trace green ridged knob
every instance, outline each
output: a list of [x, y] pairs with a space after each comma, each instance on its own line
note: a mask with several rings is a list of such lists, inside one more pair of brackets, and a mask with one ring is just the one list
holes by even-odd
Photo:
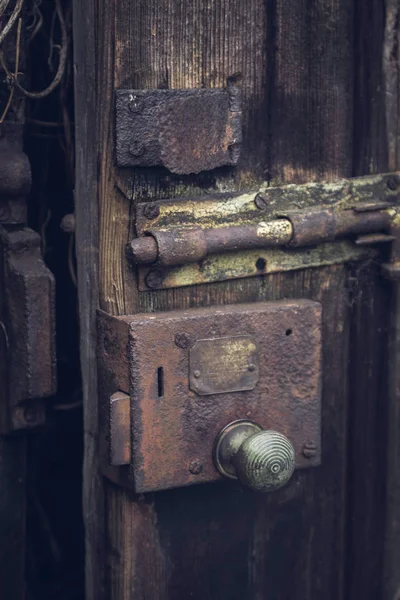
[[281, 433], [271, 430], [264, 430], [258, 425], [250, 421], [236, 421], [231, 423], [220, 432], [216, 442], [214, 454], [214, 462], [220, 473], [226, 477], [238, 479], [245, 485], [254, 490], [262, 492], [269, 492], [277, 490], [282, 487], [290, 480], [295, 468], [295, 453], [291, 442]]

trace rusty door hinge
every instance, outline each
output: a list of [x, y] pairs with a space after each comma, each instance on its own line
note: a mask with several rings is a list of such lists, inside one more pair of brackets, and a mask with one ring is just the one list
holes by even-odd
[[265, 191], [233, 197], [192, 200], [159, 201], [138, 205], [136, 226], [139, 237], [128, 244], [128, 259], [139, 266], [139, 290], [173, 287], [263, 274], [355, 260], [378, 255], [375, 245], [394, 241], [393, 226], [400, 209], [398, 202], [400, 179], [398, 173], [338, 181], [333, 183], [317, 183], [270, 188]]

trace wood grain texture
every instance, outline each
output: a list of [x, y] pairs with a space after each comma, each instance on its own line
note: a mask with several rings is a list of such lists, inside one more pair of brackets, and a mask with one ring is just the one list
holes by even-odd
[[[346, 550], [346, 582], [349, 598], [383, 597], [383, 585], [385, 522], [386, 468], [385, 461], [388, 427], [388, 353], [387, 342], [390, 325], [388, 308], [391, 304], [392, 285], [381, 277], [378, 265], [354, 266], [352, 277], [352, 300], [353, 310], [351, 336], [351, 356], [349, 425], [348, 472], [349, 487]], [[353, 175], [389, 171], [389, 151], [387, 133], [384, 85], [385, 77], [383, 57], [383, 45], [385, 34], [385, 12], [383, 3], [378, 0], [358, 1], [354, 2], [354, 108], [353, 131]], [[393, 600], [393, 593], [386, 598]]]
[[99, 237], [98, 202], [98, 184], [97, 145], [98, 135], [96, 113], [97, 102], [96, 89], [95, 1], [88, 0], [83, 3], [74, 0], [73, 5], [75, 91], [75, 110], [76, 118], [75, 141], [76, 168], [75, 189], [75, 208], [77, 220], [76, 243], [77, 252], [78, 290], [80, 329], [80, 354], [82, 375], [84, 419], [83, 510], [85, 529], [85, 562], [86, 596], [87, 600], [104, 600], [104, 568], [99, 567], [105, 563], [104, 500], [103, 479], [99, 471], [96, 339], [96, 309], [99, 303], [98, 270]]
[[[379, 435], [372, 425], [377, 410], [376, 393], [382, 365], [373, 363], [375, 342], [381, 345], [383, 333], [375, 327], [363, 332], [362, 320], [382, 317], [384, 294], [376, 295], [365, 274], [354, 293], [354, 279], [373, 268], [365, 264], [360, 271], [341, 266], [171, 290], [137, 293], [135, 273], [127, 268], [124, 245], [132, 238], [135, 203], [156, 199], [254, 187], [266, 179], [286, 182], [336, 178], [365, 170], [368, 140], [353, 153], [354, 3], [349, 0], [270, 0], [219, 0], [187, 2], [183, 0], [98, 1], [76, 4], [77, 34], [75, 44], [78, 70], [77, 115], [79, 190], [77, 194], [79, 276], [86, 413], [85, 507], [87, 526], [87, 598], [101, 599], [102, 585], [94, 579], [106, 563], [106, 596], [112, 600], [196, 598], [311, 599], [348, 598], [346, 584], [367, 590], [367, 585], [354, 584], [345, 568], [349, 508], [358, 506], [361, 493], [353, 500], [346, 457], [350, 447], [355, 468], [365, 451], [372, 470], [378, 467], [367, 437]], [[102, 491], [96, 464], [97, 391], [93, 353], [93, 317], [98, 295], [101, 309], [117, 314], [304, 296], [324, 302], [324, 350], [323, 467], [296, 475], [292, 484], [274, 496], [258, 497], [229, 484], [192, 488], [136, 497], [106, 481], [106, 512], [102, 513]], [[114, 88], [212, 87], [225, 85], [227, 78], [241, 79], [244, 99], [244, 147], [239, 167], [182, 178], [161, 169], [117, 171], [114, 153]], [[359, 477], [368, 500], [364, 514], [371, 516], [378, 505], [377, 487], [363, 481], [367, 466]], [[364, 539], [375, 534], [377, 527], [357, 521], [351, 533]], [[357, 570], [373, 549], [368, 542], [356, 556]], [[369, 365], [369, 386], [355, 384], [364, 376], [364, 364]], [[363, 394], [367, 399], [367, 415], [360, 422]], [[355, 390], [357, 409], [352, 411], [349, 390]], [[380, 568], [375, 560], [366, 581], [377, 574]], [[357, 429], [349, 447], [349, 422]], [[350, 331], [359, 337], [349, 347]], [[102, 535], [106, 544], [104, 556], [101, 552]], [[371, 92], [368, 84], [365, 90], [366, 103]], [[348, 375], [357, 379], [349, 388]], [[373, 125], [369, 137], [380, 128]]]
[[382, 577], [385, 525], [385, 485], [386, 473], [385, 462], [387, 422], [386, 399], [388, 394], [387, 377], [389, 310], [392, 290], [389, 282], [382, 280], [379, 265], [371, 262], [353, 266], [349, 280], [349, 297], [352, 308], [350, 335], [349, 398], [348, 441], [348, 508], [346, 524], [346, 585], [349, 598], [380, 598], [382, 591]]
[[353, 79], [352, 44], [352, 16], [353, 4], [351, 0], [320, 0], [313, 2], [306, 0], [275, 0], [271, 3], [270, 26], [273, 38], [269, 47], [269, 64], [274, 84], [270, 88], [269, 110], [270, 124], [269, 169], [272, 180], [300, 182], [341, 177], [352, 173], [352, 141], [350, 133], [352, 125], [352, 83]]
[[[390, 309], [391, 315], [389, 349], [389, 388], [387, 408], [387, 428], [385, 433], [387, 477], [386, 486], [386, 502], [385, 511], [386, 515], [383, 596], [384, 600], [398, 600], [400, 596], [400, 439], [400, 399], [399, 376], [400, 354], [400, 283], [396, 280], [392, 285], [392, 299]], [[383, 63], [383, 72], [388, 164], [390, 169], [395, 170], [400, 168], [400, 56], [399, 52], [400, 44], [400, 6], [396, 0], [385, 0], [385, 24], [382, 59]]]

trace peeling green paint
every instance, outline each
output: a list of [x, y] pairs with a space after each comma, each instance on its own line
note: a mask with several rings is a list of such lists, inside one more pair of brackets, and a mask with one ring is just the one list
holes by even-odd
[[[234, 252], [218, 255], [210, 255], [200, 263], [168, 268], [163, 271], [164, 279], [160, 288], [180, 287], [205, 283], [290, 271], [313, 267], [317, 267], [375, 258], [380, 254], [376, 249], [356, 246], [347, 240], [342, 242], [326, 243], [313, 248], [291, 249], [271, 249]], [[149, 268], [141, 268], [140, 289], [145, 290], [144, 278], [148, 272]]]
[[[280, 187], [269, 187], [262, 190], [266, 198], [266, 209], [259, 209], [254, 202], [259, 191], [232, 196], [210, 196], [197, 199], [178, 199], [158, 202], [159, 216], [152, 220], [145, 219], [142, 208], [137, 212], [137, 235], [143, 235], [150, 229], [169, 229], [174, 227], [199, 226], [205, 229], [235, 225], [257, 224], [261, 236], [266, 222], [294, 209], [304, 209], [316, 206], [327, 206], [339, 211], [353, 208], [362, 203], [379, 203], [386, 202], [395, 226], [400, 227], [400, 214], [390, 206], [398, 199], [399, 189], [392, 189], [394, 179], [400, 183], [400, 175], [392, 173], [325, 183], [315, 182], [302, 185], [293, 184]], [[220, 255], [211, 255], [199, 263], [163, 269], [163, 282], [161, 288], [179, 287], [198, 284], [336, 264], [376, 257], [380, 253], [375, 248], [355, 246], [351, 241], [340, 241], [307, 248], [285, 248], [232, 252]], [[140, 290], [148, 290], [144, 282], [150, 268], [140, 267]]]

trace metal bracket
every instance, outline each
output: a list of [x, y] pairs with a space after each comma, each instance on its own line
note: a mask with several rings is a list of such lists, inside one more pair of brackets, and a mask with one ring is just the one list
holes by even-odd
[[138, 238], [129, 243], [128, 254], [130, 260], [139, 265], [139, 289], [143, 290], [175, 287], [339, 263], [378, 256], [375, 244], [393, 241], [393, 236], [389, 235], [400, 188], [400, 178], [397, 173], [330, 182], [269, 188], [264, 191], [225, 197], [152, 202], [137, 205], [136, 223]]
[[241, 121], [240, 90], [233, 85], [223, 89], [146, 90], [116, 90], [116, 135], [117, 163], [120, 167], [143, 166], [141, 167], [162, 166], [177, 174], [188, 174], [211, 170], [225, 165], [236, 165], [239, 158], [241, 142]]

